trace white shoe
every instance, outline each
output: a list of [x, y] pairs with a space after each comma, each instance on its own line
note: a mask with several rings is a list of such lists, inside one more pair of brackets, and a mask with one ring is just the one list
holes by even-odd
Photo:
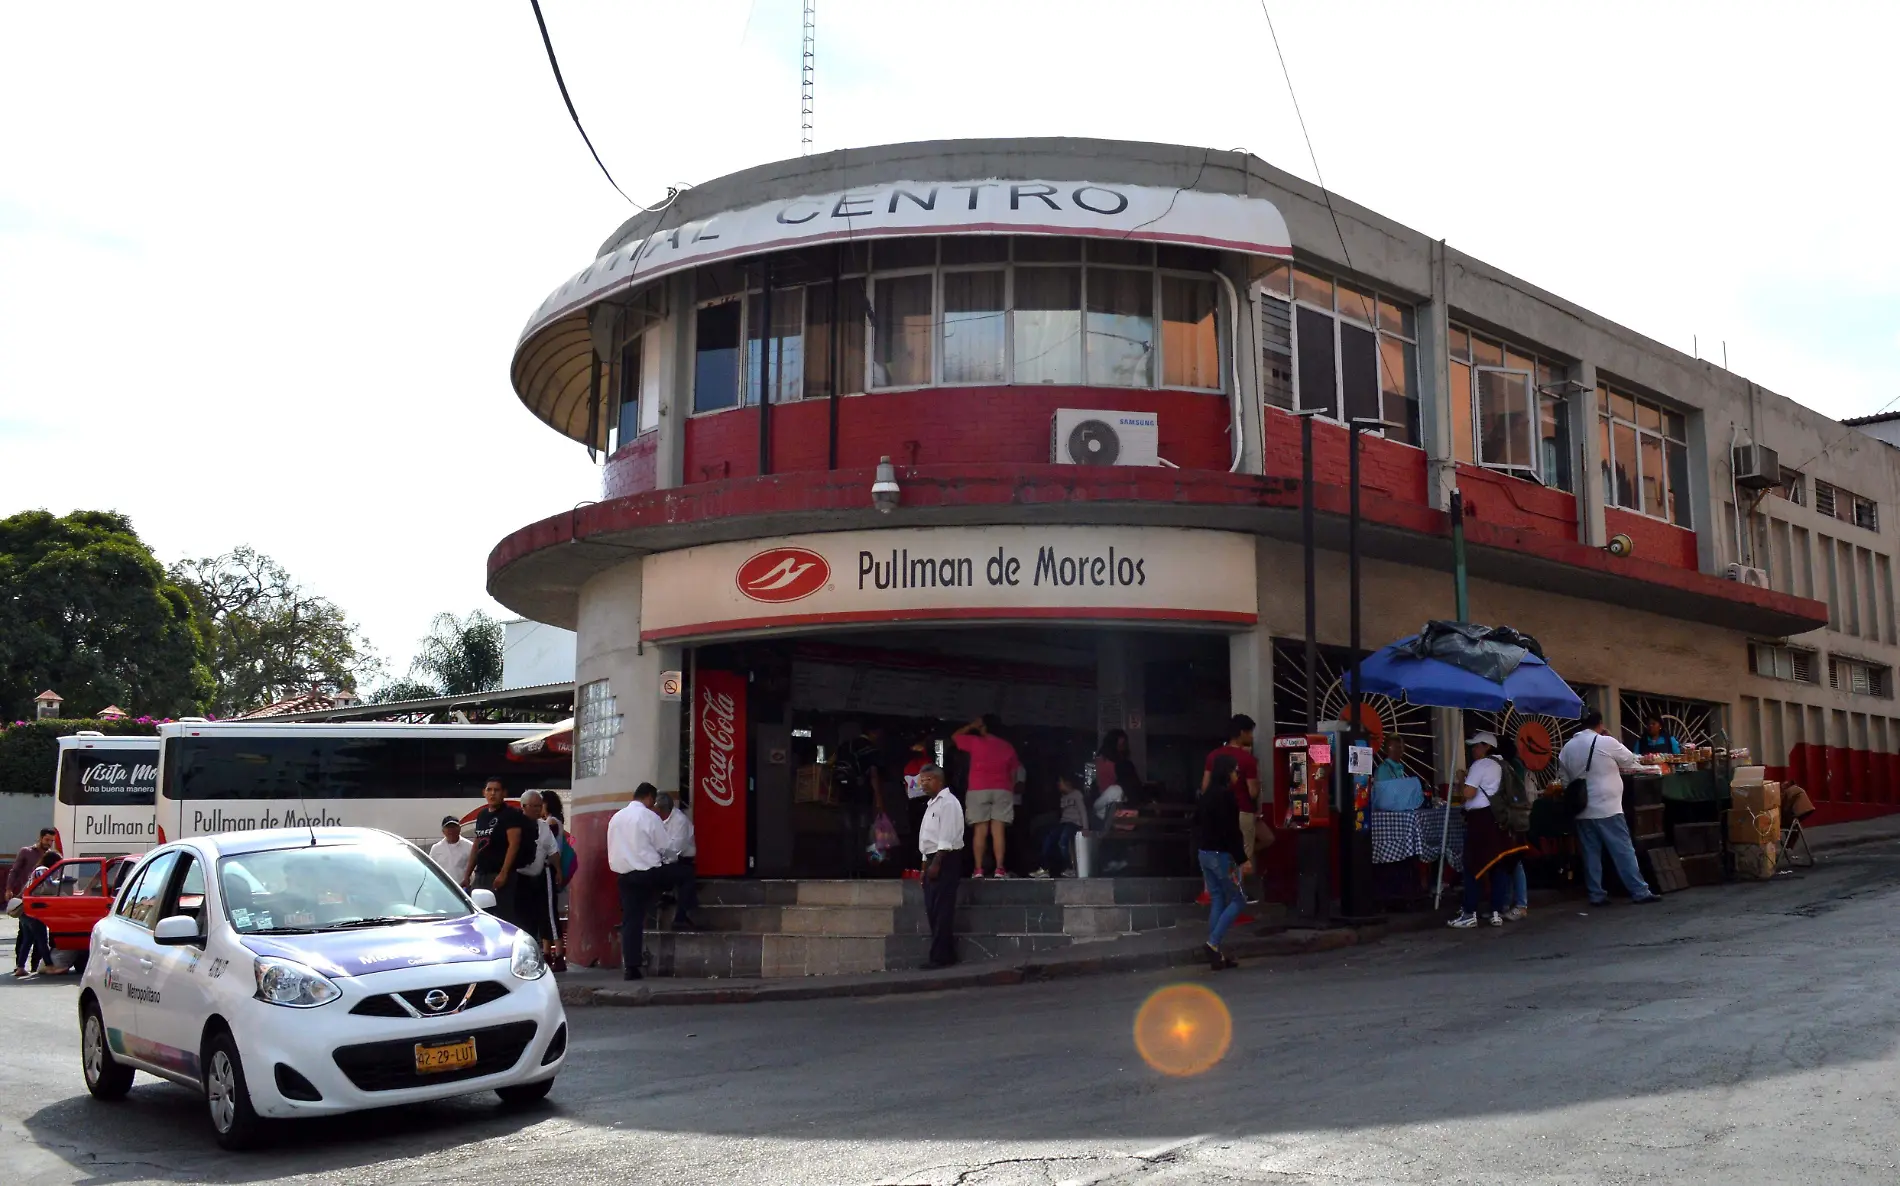
[[1448, 923], [1449, 927], [1460, 929], [1468, 929], [1475, 928], [1478, 924], [1478, 915], [1467, 913], [1462, 913]]
[[1504, 924], [1504, 919], [1502, 915], [1494, 911], [1489, 916], [1487, 920], [1487, 924], [1494, 927], [1502, 927]]
[[1032, 872], [1031, 877], [1035, 879], [1049, 879], [1053, 876], [1045, 869], [1038, 869]]
[[1514, 906], [1504, 914], [1504, 918], [1508, 921], [1520, 921], [1528, 918], [1528, 908], [1523, 906]]

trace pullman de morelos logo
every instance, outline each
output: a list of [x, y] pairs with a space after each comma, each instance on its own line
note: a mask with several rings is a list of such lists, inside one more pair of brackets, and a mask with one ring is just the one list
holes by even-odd
[[773, 604], [793, 602], [814, 594], [826, 585], [831, 575], [830, 565], [823, 556], [809, 549], [787, 546], [773, 548], [757, 553], [740, 565], [735, 575], [735, 583], [742, 594], [755, 601]]

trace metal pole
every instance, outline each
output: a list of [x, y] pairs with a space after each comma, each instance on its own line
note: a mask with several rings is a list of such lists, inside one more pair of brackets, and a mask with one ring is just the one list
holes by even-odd
[[840, 322], [843, 248], [840, 244], [834, 256], [834, 274], [830, 292], [830, 340], [827, 355], [827, 371], [829, 383], [828, 432], [828, 469], [835, 470], [838, 466], [839, 406], [842, 338], [843, 331]]
[[770, 361], [772, 350], [773, 309], [772, 298], [772, 261], [768, 256], [763, 265], [760, 340], [761, 344], [759, 366], [759, 457], [758, 472], [762, 476], [770, 473]]
[[1450, 511], [1453, 549], [1455, 610], [1456, 620], [1462, 623], [1469, 620], [1468, 587], [1464, 526], [1464, 507], [1461, 490], [1453, 489], [1450, 500]]
[[1301, 438], [1302, 442], [1301, 517], [1305, 608], [1304, 666], [1307, 732], [1314, 732], [1318, 726], [1316, 572], [1315, 541], [1316, 515], [1314, 498], [1313, 415], [1309, 413], [1302, 417]]
[[1360, 676], [1362, 640], [1361, 633], [1361, 560], [1359, 538], [1361, 519], [1361, 479], [1360, 446], [1362, 423], [1355, 418], [1349, 426], [1349, 514], [1348, 529], [1349, 599], [1350, 697], [1349, 740], [1358, 740], [1363, 734], [1361, 717], [1362, 703]]

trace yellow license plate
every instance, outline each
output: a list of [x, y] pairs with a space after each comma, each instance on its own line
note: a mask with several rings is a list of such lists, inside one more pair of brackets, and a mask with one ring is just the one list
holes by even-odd
[[475, 1039], [471, 1036], [462, 1040], [445, 1044], [429, 1044], [417, 1043], [414, 1048], [415, 1066], [417, 1074], [429, 1074], [455, 1070], [474, 1065], [477, 1060]]

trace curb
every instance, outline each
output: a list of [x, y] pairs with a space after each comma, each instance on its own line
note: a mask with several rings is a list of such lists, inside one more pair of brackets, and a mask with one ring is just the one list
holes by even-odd
[[[560, 987], [561, 1002], [567, 1007], [620, 1007], [708, 1005], [907, 995], [963, 988], [1003, 986], [1117, 972], [1149, 971], [1203, 964], [1199, 947], [1107, 954], [1099, 956], [947, 970], [935, 975], [888, 979], [859, 979], [827, 984], [824, 977], [778, 983], [767, 981], [731, 982], [700, 988], [664, 988], [657, 992], [644, 983], [626, 988], [573, 985]], [[1381, 923], [1363, 928], [1288, 932], [1264, 937], [1235, 938], [1227, 947], [1235, 958], [1261, 958], [1319, 953], [1379, 941], [1387, 931]]]

